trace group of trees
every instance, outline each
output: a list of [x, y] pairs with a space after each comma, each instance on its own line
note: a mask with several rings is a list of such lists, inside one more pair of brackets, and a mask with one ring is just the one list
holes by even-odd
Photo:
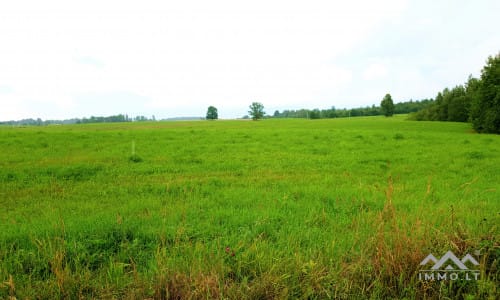
[[137, 122], [156, 121], [156, 119], [154, 115], [150, 118], [140, 115], [130, 119], [128, 115], [118, 114], [120, 115], [116, 115], [104, 117], [98, 117], [92, 116], [89, 118], [78, 119], [77, 123], [101, 123], [122, 122]]
[[[277, 110], [274, 112], [273, 117], [280, 118], [307, 118], [311, 119], [334, 118], [339, 118], [363, 116], [369, 116], [386, 115], [386, 111], [380, 106], [371, 105], [373, 106], [348, 109], [337, 109], [333, 107], [329, 109], [315, 109], [311, 110], [307, 109], [293, 110], [284, 110], [281, 112]], [[388, 111], [389, 115], [396, 114], [406, 114], [419, 111], [433, 103], [433, 99], [423, 99], [425, 100], [415, 101], [411, 100], [404, 102], [393, 104], [393, 108]], [[385, 97], [390, 96], [388, 93]], [[392, 97], [390, 99], [392, 102]]]
[[500, 53], [495, 56], [489, 57], [486, 64], [482, 70], [480, 78], [474, 78], [470, 76], [467, 82], [463, 85], [459, 85], [451, 89], [446, 88], [436, 96], [435, 101], [429, 106], [411, 115], [410, 118], [416, 120], [442, 121], [471, 122], [475, 130], [479, 132], [496, 133], [500, 133]]
[[[329, 109], [313, 109], [285, 110], [281, 112], [277, 109], [273, 115], [267, 116], [264, 110], [264, 104], [257, 102], [253, 102], [249, 107], [248, 115], [242, 118], [246, 119], [252, 118], [254, 121], [265, 117], [272, 118], [306, 118], [311, 119], [334, 118], [338, 118], [362, 116], [375, 116], [380, 115], [391, 116], [394, 114], [406, 114], [419, 111], [434, 103], [433, 99], [426, 99], [419, 101], [414, 101], [412, 100], [394, 104], [390, 94], [386, 94], [379, 107], [374, 105], [362, 108], [342, 109], [337, 109], [333, 107]], [[214, 120], [218, 119], [218, 113], [217, 108], [213, 106], [209, 106], [207, 110], [206, 119], [209, 120]]]
[[77, 121], [77, 123], [98, 123], [117, 122], [128, 122], [129, 120], [128, 116], [127, 115], [119, 114], [120, 115], [116, 115], [104, 117], [97, 116], [92, 116], [89, 118], [84, 118], [80, 120]]
[[107, 117], [92, 116], [89, 118], [77, 118], [61, 120], [42, 120], [41, 118], [35, 119], [26, 119], [15, 121], [10, 121], [0, 122], [0, 125], [30, 126], [37, 126], [57, 124], [76, 124], [99, 123], [124, 122], [135, 122], [152, 121], [156, 121], [155, 116], [148, 118], [144, 116], [137, 116], [133, 118], [129, 118], [128, 115], [118, 114], [120, 115], [105, 116]]
[[57, 120], [43, 120], [40, 118], [35, 119], [31, 118], [27, 119], [17, 120], [6, 121], [0, 122], [0, 125], [21, 126], [38, 126], [54, 124], [77, 124], [80, 119], [73, 118], [75, 119]]
[[479, 132], [487, 132], [500, 134], [500, 51], [495, 57], [489, 57], [486, 66], [482, 69], [480, 79], [475, 82], [471, 88], [472, 92], [472, 101], [470, 109], [470, 119], [475, 129]]
[[[249, 107], [250, 110], [248, 112], [254, 121], [255, 120], [262, 119], [265, 115], [264, 107], [262, 103], [257, 102], [253, 102]], [[206, 119], [209, 120], [214, 120], [218, 119], [218, 113], [217, 108], [213, 106], [209, 106], [207, 110]]]
[[[414, 120], [444, 121], [466, 122], [469, 120], [470, 104], [472, 102], [470, 90], [467, 84], [465, 87], [460, 85], [450, 89], [446, 88], [436, 96], [435, 100], [432, 105], [411, 115], [410, 118]], [[474, 82], [475, 78], [471, 78], [470, 81]]]

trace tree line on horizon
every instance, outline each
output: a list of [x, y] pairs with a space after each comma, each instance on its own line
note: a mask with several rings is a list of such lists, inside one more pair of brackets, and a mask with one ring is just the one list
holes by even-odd
[[[276, 110], [272, 116], [276, 118], [307, 118], [311, 119], [334, 118], [356, 117], [361, 116], [374, 116], [385, 115], [385, 113], [381, 106], [372, 105], [370, 106], [347, 109], [348, 108], [338, 109], [332, 107], [329, 109], [314, 109], [284, 110], [281, 112]], [[393, 113], [396, 114], [406, 114], [419, 111], [434, 103], [434, 99], [424, 99], [415, 101], [411, 100], [404, 102], [395, 103]]]
[[92, 116], [89, 118], [75, 118], [60, 120], [43, 120], [40, 118], [35, 119], [31, 118], [19, 120], [15, 120], [7, 121], [0, 122], [0, 125], [16, 125], [37, 126], [59, 124], [79, 124], [100, 123], [123, 122], [135, 122], [156, 121], [155, 116], [153, 116], [150, 118], [143, 116], [130, 117], [127, 115], [121, 114], [116, 115], [108, 116]]
[[[355, 117], [362, 116], [376, 116], [380, 115], [391, 116], [395, 114], [409, 114], [409, 119], [419, 121], [438, 121], [471, 122], [476, 132], [495, 133], [500, 134], [500, 52], [495, 56], [490, 56], [482, 70], [480, 78], [469, 77], [467, 82], [463, 85], [458, 85], [452, 89], [446, 88], [433, 99], [411, 100], [394, 104], [390, 94], [386, 94], [379, 106], [375, 105], [348, 109], [337, 109], [333, 106], [329, 109], [305, 109], [276, 111], [271, 115], [265, 115], [263, 103], [253, 102], [249, 107], [249, 115], [255, 120], [266, 118], [307, 118], [311, 119]], [[0, 122], [0, 125], [35, 125], [91, 123], [156, 121], [155, 117], [149, 118], [142, 116], [131, 118], [126, 115], [121, 114], [107, 117], [93, 117], [80, 119], [76, 118], [65, 120], [55, 120], [27, 119], [15, 121]], [[218, 112], [216, 107], [209, 105], [206, 116], [207, 120], [218, 120]], [[248, 115], [242, 118], [247, 119]]]

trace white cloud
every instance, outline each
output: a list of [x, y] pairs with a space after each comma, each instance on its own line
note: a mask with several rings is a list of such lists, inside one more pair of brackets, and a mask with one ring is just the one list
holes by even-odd
[[105, 64], [100, 60], [94, 57], [88, 56], [81, 56], [83, 57], [78, 57], [74, 58], [74, 61], [81, 64], [91, 66], [98, 68], [100, 68], [104, 67]]
[[386, 76], [388, 72], [387, 68], [384, 64], [380, 63], [373, 63], [366, 68], [363, 73], [363, 78], [366, 80], [373, 80], [382, 78]]
[[0, 94], [9, 94], [15, 91], [13, 89], [11, 86], [4, 85], [0, 85]]
[[[477, 51], [457, 37], [456, 47], [467, 45], [467, 59], [454, 57], [453, 61], [440, 53], [448, 44], [439, 42], [441, 37], [435, 27], [450, 23], [449, 18], [442, 18], [443, 11], [434, 9], [448, 6], [416, 1], [383, 0], [379, 1], [220, 1], [47, 1], [10, 1], [0, 4], [0, 38], [3, 42], [0, 52], [0, 85], [10, 87], [12, 92], [0, 95], [0, 104], [10, 106], [8, 110], [0, 110], [0, 120], [21, 116], [66, 117], [81, 117], [98, 113], [100, 107], [104, 107], [102, 114], [120, 113], [125, 107], [129, 114], [154, 114], [158, 116], [203, 115], [208, 105], [217, 105], [222, 118], [245, 115], [249, 102], [260, 100], [268, 107], [285, 108], [371, 105], [371, 99], [378, 97], [379, 89], [356, 79], [356, 74], [369, 81], [397, 82], [404, 72], [424, 73], [418, 85], [419, 90], [411, 89], [416, 98], [430, 93], [425, 83], [426, 78], [432, 78], [439, 86], [440, 78], [429, 76], [427, 72], [444, 77], [449, 72], [460, 73], [459, 67], [447, 68], [458, 60], [469, 67], [476, 64], [470, 58], [482, 55], [498, 44], [497, 34], [490, 33], [490, 41]], [[444, 27], [442, 35], [460, 33], [460, 26], [484, 28], [491, 24], [479, 25], [469, 18], [467, 24], [461, 25], [458, 21]], [[92, 95], [100, 99], [100, 106], [81, 95]], [[402, 39], [413, 37], [413, 44]], [[388, 84], [380, 88], [386, 90], [392, 87]]]

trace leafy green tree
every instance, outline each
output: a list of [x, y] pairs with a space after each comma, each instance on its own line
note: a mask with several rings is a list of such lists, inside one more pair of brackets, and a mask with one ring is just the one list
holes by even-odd
[[447, 99], [447, 121], [460, 122], [468, 122], [470, 103], [469, 99], [466, 95], [466, 89], [461, 85], [459, 85], [454, 88], [445, 96]]
[[461, 85], [459, 85], [451, 89], [445, 88], [443, 91], [438, 93], [434, 101], [423, 109], [411, 115], [410, 118], [414, 120], [443, 121], [466, 122], [469, 120], [469, 116], [471, 97], [468, 93], [467, 88]]
[[469, 102], [469, 110], [468, 119], [467, 121], [472, 123], [473, 108], [477, 97], [478, 97], [478, 93], [480, 84], [480, 80], [469, 75], [468, 81], [465, 85], [466, 96]]
[[382, 101], [381, 102], [381, 109], [383, 113], [386, 117], [389, 117], [393, 115], [394, 113], [395, 108], [394, 105], [392, 98], [390, 94], [386, 94]]
[[457, 122], [467, 122], [469, 118], [469, 110], [470, 102], [468, 99], [465, 95], [460, 95], [462, 96], [455, 97], [451, 100], [448, 106], [448, 121]]
[[214, 120], [218, 119], [218, 113], [217, 108], [213, 106], [209, 106], [207, 110], [206, 119], [209, 120]]
[[264, 117], [265, 113], [263, 104], [258, 102], [253, 102], [249, 107], [250, 110], [248, 112], [250, 116], [251, 116], [253, 120], [258, 120]]
[[472, 96], [472, 101], [470, 118], [473, 124], [474, 129], [479, 132], [492, 133], [500, 134], [500, 52], [495, 56], [490, 56], [487, 61], [481, 72], [481, 77], [479, 82], [473, 87], [476, 89]]
[[445, 88], [442, 93], [440, 91], [436, 97], [436, 114], [433, 118], [432, 120], [435, 121], [447, 121], [448, 117], [447, 112], [448, 114], [448, 108], [447, 110], [448, 102], [448, 98], [447, 96], [449, 92], [449, 88]]

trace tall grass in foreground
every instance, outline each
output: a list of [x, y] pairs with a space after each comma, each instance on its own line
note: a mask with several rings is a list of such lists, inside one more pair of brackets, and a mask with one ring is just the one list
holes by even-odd
[[[407, 122], [397, 118], [355, 118], [350, 120], [268, 120], [261, 122], [189, 122], [134, 124], [111, 124], [34, 128], [1, 128], [0, 187], [0, 298], [35, 299], [148, 299], [240, 299], [332, 298], [343, 299], [432, 298], [496, 299], [499, 294], [499, 225], [500, 140], [498, 136], [471, 134], [464, 124]], [[420, 281], [417, 276], [421, 260], [430, 253], [440, 256], [449, 250], [460, 256], [478, 253], [481, 275], [479, 281]], [[136, 146], [130, 151], [132, 140]]]

